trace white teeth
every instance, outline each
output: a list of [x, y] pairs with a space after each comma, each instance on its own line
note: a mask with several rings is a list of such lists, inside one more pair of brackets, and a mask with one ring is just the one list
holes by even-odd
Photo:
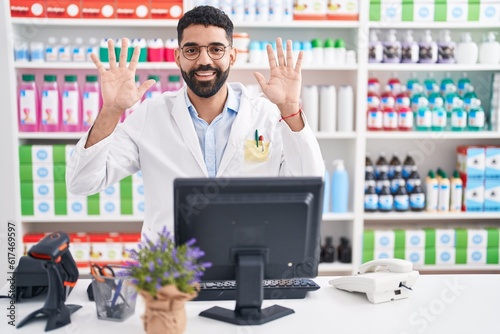
[[201, 73], [197, 72], [197, 75], [202, 76], [210, 76], [214, 74], [212, 73]]

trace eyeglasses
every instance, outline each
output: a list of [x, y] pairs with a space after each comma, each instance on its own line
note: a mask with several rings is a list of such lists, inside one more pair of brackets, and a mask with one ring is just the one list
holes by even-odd
[[201, 52], [201, 48], [205, 47], [209, 56], [213, 60], [218, 60], [222, 58], [225, 54], [226, 48], [231, 47], [231, 43], [226, 46], [219, 44], [214, 43], [206, 46], [191, 45], [180, 48], [184, 57], [189, 60], [196, 60], [200, 56]]

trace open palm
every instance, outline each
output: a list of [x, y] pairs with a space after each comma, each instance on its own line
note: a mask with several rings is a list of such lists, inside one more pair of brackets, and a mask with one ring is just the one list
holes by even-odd
[[271, 45], [267, 45], [267, 51], [270, 69], [270, 78], [267, 82], [265, 78], [259, 71], [254, 74], [263, 92], [268, 98], [272, 102], [278, 106], [286, 104], [297, 104], [300, 98], [301, 82], [301, 72], [302, 52], [299, 53], [295, 67], [293, 63], [292, 44], [292, 40], [287, 40], [286, 45], [286, 59], [284, 52], [281, 38], [276, 39], [277, 56], [277, 60]]
[[135, 48], [129, 65], [127, 68], [128, 46], [128, 40], [123, 37], [119, 62], [117, 65], [114, 49], [114, 44], [112, 39], [108, 39], [109, 69], [105, 68], [96, 55], [92, 54], [91, 58], [100, 73], [101, 81], [101, 87], [103, 102], [103, 107], [116, 112], [121, 112], [133, 106], [155, 82], [155, 80], [148, 80], [137, 87], [135, 81], [135, 74], [140, 51], [139, 47]]

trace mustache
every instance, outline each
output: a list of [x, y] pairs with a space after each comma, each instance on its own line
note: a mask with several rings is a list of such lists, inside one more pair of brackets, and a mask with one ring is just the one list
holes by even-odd
[[217, 73], [215, 74], [219, 74], [221, 72], [220, 69], [215, 68], [209, 65], [200, 65], [198, 68], [190, 70], [189, 72], [191, 76], [195, 74], [195, 72], [200, 71], [213, 71]]

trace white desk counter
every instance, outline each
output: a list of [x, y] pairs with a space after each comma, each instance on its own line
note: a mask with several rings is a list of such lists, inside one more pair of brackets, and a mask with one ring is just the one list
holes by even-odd
[[[400, 334], [407, 333], [500, 334], [500, 275], [424, 275], [419, 277], [409, 298], [397, 301], [380, 304], [370, 304], [365, 295], [338, 290], [328, 284], [329, 277], [319, 277], [314, 280], [322, 287], [318, 290], [310, 293], [305, 299], [291, 300], [264, 301], [263, 307], [277, 304], [294, 309], [296, 313], [260, 326], [237, 326], [198, 316], [200, 312], [215, 305], [227, 308], [234, 309], [235, 301], [203, 302], [187, 302], [187, 328], [185, 333], [250, 334], [270, 333], [274, 334], [285, 333], [323, 333], [360, 334], [367, 333]], [[91, 280], [80, 280], [68, 299], [67, 304], [78, 304], [84, 306], [71, 316], [72, 323], [64, 327], [48, 332], [53, 334], [68, 333], [124, 333], [144, 333], [140, 316], [145, 308], [142, 299], [138, 299], [135, 314], [123, 322], [106, 321], [97, 319], [94, 303], [87, 300], [86, 289]], [[15, 329], [7, 323], [9, 299], [0, 299], [1, 316], [0, 333], [43, 333], [47, 320], [37, 320], [29, 323], [19, 329]], [[43, 305], [43, 297], [16, 304], [16, 324], [28, 314]], [[5, 295], [7, 290], [6, 285], [0, 292]]]

